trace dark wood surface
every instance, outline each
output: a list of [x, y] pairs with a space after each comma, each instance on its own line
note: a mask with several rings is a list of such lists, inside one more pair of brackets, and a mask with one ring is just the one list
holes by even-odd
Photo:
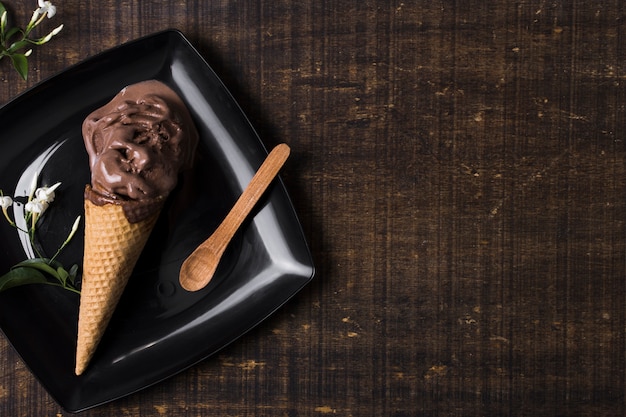
[[[32, 85], [96, 53], [161, 29], [178, 28], [187, 35], [237, 98], [267, 147], [286, 141], [293, 151], [282, 175], [300, 217], [318, 269], [315, 280], [271, 318], [214, 357], [153, 387], [82, 414], [88, 416], [625, 416], [626, 412], [626, 245], [626, 65], [626, 5], [619, 1], [486, 1], [260, 0], [166, 1], [67, 0], [59, 3], [55, 24], [65, 23], [64, 31], [48, 45], [33, 52], [29, 82], [22, 82], [6, 60], [0, 61], [0, 100], [3, 104]], [[0, 337], [0, 416], [67, 416], [26, 369], [4, 337]], [[37, 2], [6, 1], [16, 20], [27, 21]]]

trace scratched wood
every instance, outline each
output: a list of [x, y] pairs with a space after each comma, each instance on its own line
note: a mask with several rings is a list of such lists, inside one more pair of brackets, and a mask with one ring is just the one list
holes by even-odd
[[[145, 1], [63, 1], [54, 20], [67, 25], [59, 37], [32, 55], [31, 79], [24, 83], [1, 61], [0, 99], [3, 103], [30, 86], [95, 53], [158, 30], [177, 27], [187, 35], [231, 90], [268, 146], [287, 141], [293, 152], [282, 174], [316, 259], [316, 280], [267, 321], [215, 357], [142, 392], [84, 413], [88, 416], [396, 416], [626, 416], [625, 214], [626, 166], [625, 6], [619, 1], [405, 1], [343, 0], [307, 1], [271, 0]], [[34, 379], [4, 338], [0, 338], [0, 416], [67, 416]], [[5, 0], [15, 17], [26, 22], [32, 9], [21, 2]]]

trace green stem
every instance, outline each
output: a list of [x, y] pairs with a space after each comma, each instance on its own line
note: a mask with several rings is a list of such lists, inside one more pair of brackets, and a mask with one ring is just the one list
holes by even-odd
[[42, 254], [40, 252], [37, 247], [35, 243], [35, 226], [37, 219], [38, 216], [32, 216], [32, 226], [28, 232], [31, 245], [33, 249], [36, 253], [38, 258], [43, 258]]
[[13, 221], [8, 214], [7, 209], [8, 208], [3, 207], [2, 210], [5, 217], [7, 221], [8, 221], [11, 226], [16, 227], [17, 227], [15, 223]]
[[67, 290], [75, 293], [80, 295], [81, 294], [80, 291], [70, 286], [65, 286], [59, 283], [51, 282], [42, 282], [42, 284], [43, 284], [60, 287]]
[[58, 249], [54, 256], [52, 257], [50, 262], [51, 262], [56, 259], [56, 258], [61, 252], [69, 243], [72, 239], [78, 228], [81, 218], [81, 216], [78, 216], [75, 220], [70, 231], [70, 232], [67, 237], [63, 243]]
[[57, 250], [55, 254], [53, 256], [48, 263], [50, 264], [51, 263], [55, 260], [66, 246], [68, 243], [68, 241], [65, 241]]
[[40, 24], [47, 15], [47, 12], [46, 12], [39, 17], [37, 21], [31, 24], [29, 24], [24, 32], [24, 37], [25, 39], [34, 28], [35, 27]]

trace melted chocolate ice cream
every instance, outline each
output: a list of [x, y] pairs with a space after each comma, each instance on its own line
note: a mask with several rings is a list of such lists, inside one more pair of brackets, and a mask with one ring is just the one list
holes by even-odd
[[177, 185], [179, 172], [191, 166], [194, 151], [198, 141], [198, 135], [188, 110], [180, 97], [166, 85], [156, 80], [150, 80], [131, 85], [123, 89], [107, 104], [91, 113], [83, 122], [82, 130], [91, 170], [91, 186], [86, 189], [86, 198], [99, 205], [110, 203], [123, 205], [128, 220], [135, 223], [159, 209], [167, 196]]

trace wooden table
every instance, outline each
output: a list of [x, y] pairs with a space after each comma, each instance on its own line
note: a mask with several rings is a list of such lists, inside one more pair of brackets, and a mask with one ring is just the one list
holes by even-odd
[[[620, 2], [588, 1], [401, 1], [345, 0], [311, 1], [265, 0], [161, 1], [70, 0], [57, 3], [58, 13], [46, 27], [66, 24], [60, 35], [32, 54], [30, 80], [22, 82], [6, 60], [0, 61], [0, 100], [3, 104], [22, 91], [73, 64], [123, 42], [167, 28], [182, 30], [232, 91], [267, 146], [288, 142], [293, 153], [282, 174], [315, 258], [317, 274], [313, 282], [272, 317], [214, 357], [154, 387], [82, 414], [86, 416], [617, 416], [626, 415], [626, 245], [626, 7]], [[29, 372], [4, 337], [0, 337], [0, 416], [67, 416]], [[37, 2], [4, 1], [17, 21], [26, 22]]]

